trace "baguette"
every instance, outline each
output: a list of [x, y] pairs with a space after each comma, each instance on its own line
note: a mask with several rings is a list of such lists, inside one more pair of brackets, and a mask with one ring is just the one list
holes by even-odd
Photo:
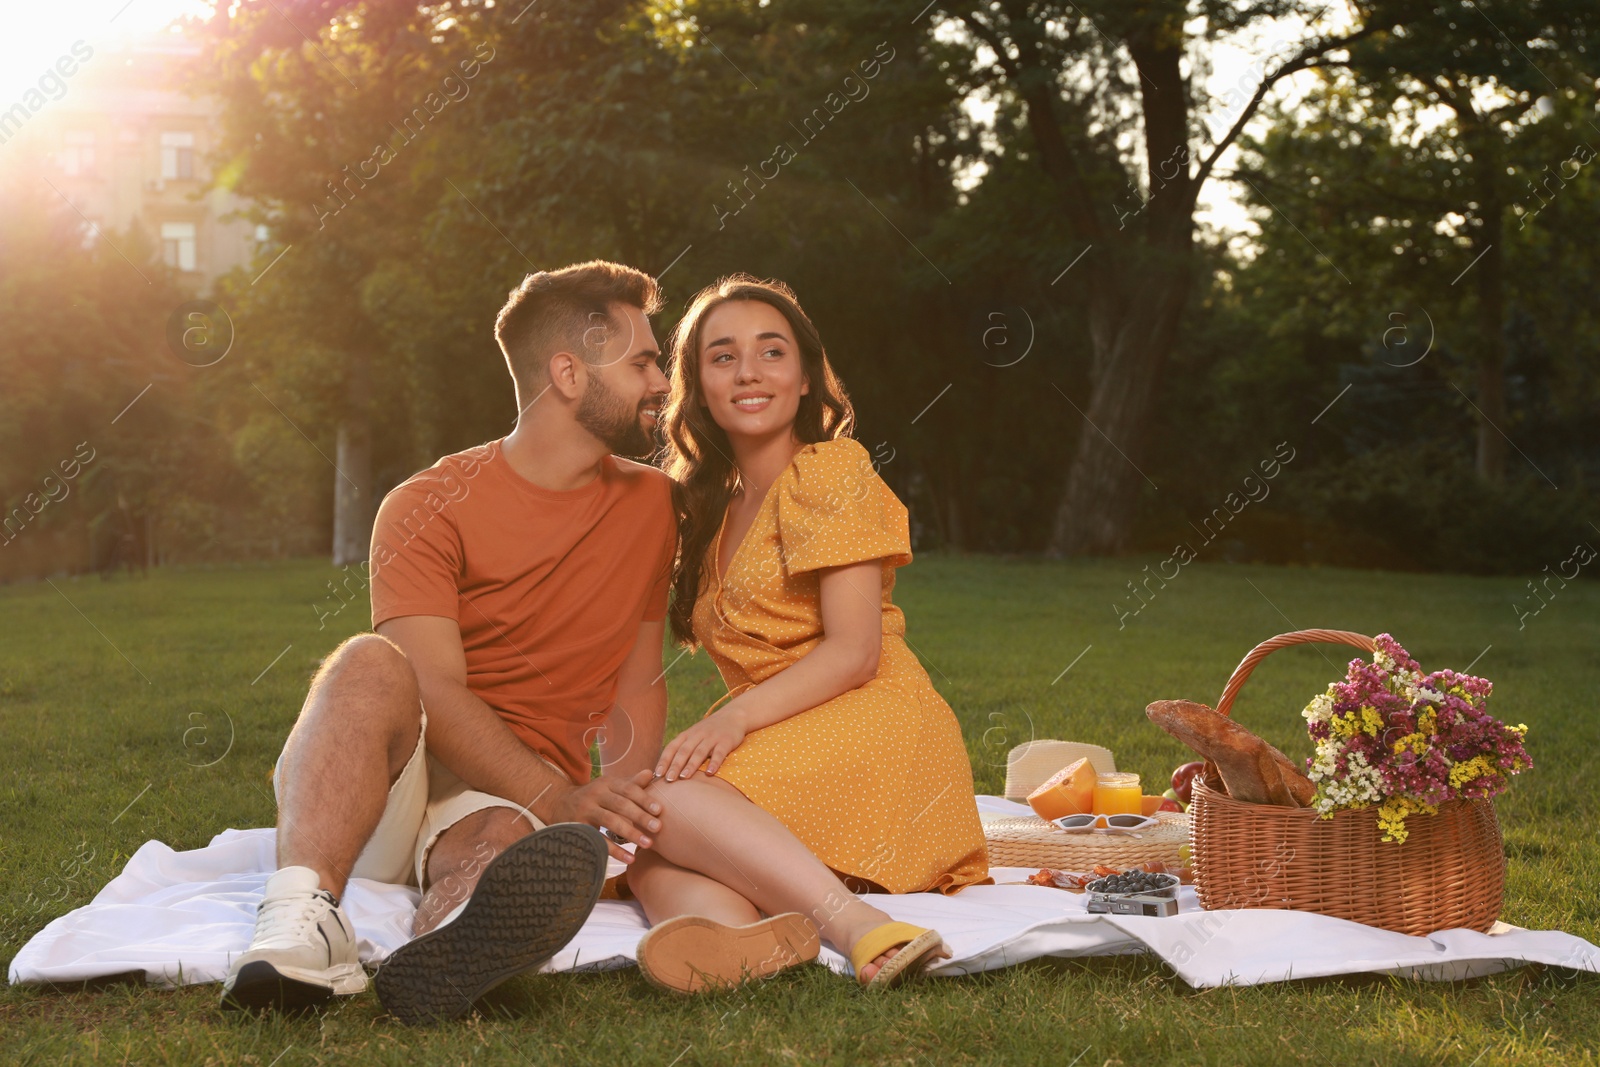
[[1243, 802], [1294, 807], [1308, 807], [1316, 792], [1315, 784], [1283, 753], [1241, 725], [1203, 704], [1182, 700], [1160, 700], [1147, 705], [1147, 715], [1150, 720], [1216, 766], [1228, 795]]

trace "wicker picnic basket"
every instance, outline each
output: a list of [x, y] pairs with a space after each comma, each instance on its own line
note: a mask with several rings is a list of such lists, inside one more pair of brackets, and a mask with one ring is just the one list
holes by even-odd
[[1091, 833], [1069, 833], [1036, 816], [1020, 816], [986, 819], [983, 825], [990, 866], [1047, 868], [1083, 873], [1101, 864], [1123, 870], [1157, 860], [1175, 868], [1180, 866], [1180, 851], [1190, 842], [1190, 817], [1176, 812], [1159, 812], [1157, 826], [1133, 835]]
[[[1225, 795], [1214, 765], [1208, 763], [1192, 790], [1193, 867], [1198, 898], [1205, 909], [1263, 908], [1311, 911], [1415, 936], [1455, 927], [1485, 932], [1496, 922], [1502, 907], [1506, 864], [1500, 829], [1490, 800], [1446, 801], [1433, 816], [1414, 814], [1407, 819], [1408, 837], [1401, 843], [1382, 841], [1375, 807], [1338, 811], [1325, 820], [1311, 809], [1247, 803]], [[1348, 631], [1306, 630], [1279, 635], [1257, 646], [1239, 662], [1215, 709], [1227, 716], [1238, 692], [1255, 667], [1272, 651], [1299, 644], [1321, 642], [1347, 644], [1371, 653], [1374, 639]]]

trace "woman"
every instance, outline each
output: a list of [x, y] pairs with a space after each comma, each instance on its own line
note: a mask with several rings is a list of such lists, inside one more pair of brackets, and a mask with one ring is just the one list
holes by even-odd
[[670, 622], [680, 643], [707, 648], [729, 689], [727, 702], [664, 747], [652, 788], [668, 805], [662, 823], [690, 819], [711, 848], [640, 850], [628, 881], [655, 926], [640, 944], [640, 965], [652, 979], [678, 989], [726, 983], [815, 957], [819, 935], [849, 956], [862, 983], [882, 987], [911, 976], [948, 951], [937, 933], [897, 923], [853, 893], [951, 891], [987, 880], [987, 857], [960, 726], [904, 640], [905, 618], [891, 600], [895, 568], [910, 562], [907, 513], [849, 432], [854, 413], [813, 326], [786, 286], [735, 274], [698, 293], [672, 336], [672, 393], [663, 413], [669, 471], [680, 486], [680, 550]]

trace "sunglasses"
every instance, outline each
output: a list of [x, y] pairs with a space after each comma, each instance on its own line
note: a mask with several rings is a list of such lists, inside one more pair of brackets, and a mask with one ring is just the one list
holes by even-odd
[[1061, 817], [1053, 820], [1054, 825], [1065, 832], [1088, 832], [1129, 833], [1154, 827], [1160, 823], [1156, 817], [1131, 814], [1078, 814]]

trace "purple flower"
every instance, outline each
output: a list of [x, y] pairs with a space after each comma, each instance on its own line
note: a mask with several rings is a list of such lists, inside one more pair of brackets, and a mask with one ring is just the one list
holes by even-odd
[[[1426, 674], [1390, 634], [1379, 634], [1372, 662], [1350, 660], [1345, 678], [1329, 687], [1325, 715], [1308, 716], [1308, 732], [1318, 752], [1306, 765], [1320, 781], [1319, 796], [1335, 808], [1370, 803], [1371, 790], [1379, 784], [1384, 798], [1407, 798], [1433, 806], [1453, 797], [1472, 799], [1495, 796], [1507, 787], [1509, 776], [1532, 767], [1523, 742], [1524, 727], [1512, 728], [1492, 717], [1486, 709], [1493, 685], [1485, 679], [1446, 669]], [[1340, 790], [1339, 783], [1351, 781], [1356, 754], [1375, 776], [1368, 785]], [[1333, 772], [1316, 774], [1318, 765]]]

